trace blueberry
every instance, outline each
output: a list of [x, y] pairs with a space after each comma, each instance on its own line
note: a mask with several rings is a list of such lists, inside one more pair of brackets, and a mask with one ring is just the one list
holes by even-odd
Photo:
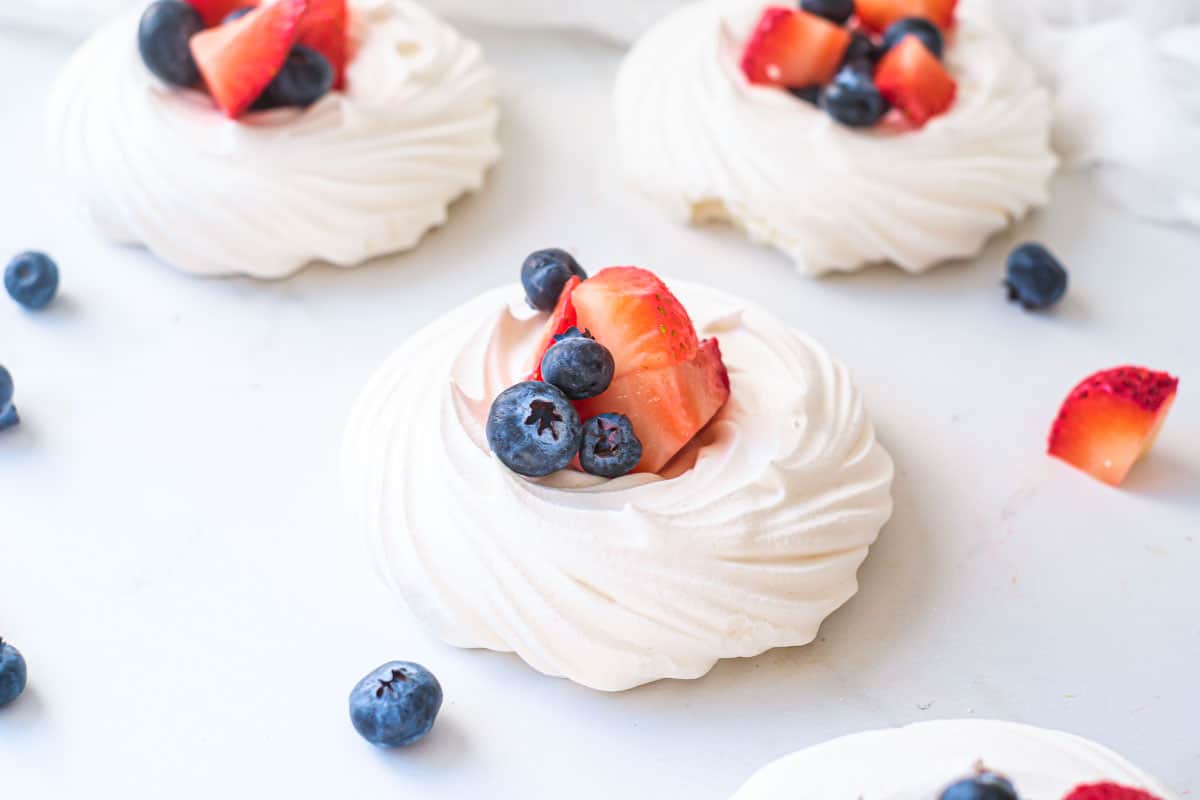
[[570, 400], [580, 400], [595, 397], [607, 390], [612, 380], [615, 369], [614, 358], [608, 349], [590, 337], [577, 336], [563, 339], [549, 348], [541, 363], [541, 370], [544, 381], [560, 389]]
[[944, 41], [942, 33], [938, 27], [927, 19], [920, 17], [907, 17], [896, 21], [889, 26], [885, 32], [881, 44], [882, 52], [887, 52], [902, 41], [909, 34], [915, 35], [926, 47], [932, 54], [941, 60], [944, 50]]
[[560, 334], [555, 334], [553, 338], [554, 342], [559, 342], [569, 338], [584, 337], [590, 339], [595, 338], [591, 335], [590, 330], [580, 330], [577, 326], [572, 326]]
[[199, 13], [189, 4], [180, 0], [159, 0], [150, 5], [142, 16], [138, 32], [138, 45], [142, 60], [151, 73], [168, 84], [183, 87], [192, 87], [200, 81], [200, 75], [190, 48], [190, 37], [204, 29], [204, 23]]
[[641, 460], [643, 452], [642, 444], [636, 435], [631, 421], [624, 414], [606, 413], [591, 418], [584, 425], [583, 441], [580, 451], [580, 463], [584, 470], [590, 474], [608, 478], [615, 478], [626, 474], [633, 470]]
[[940, 800], [1020, 800], [1012, 783], [1007, 779], [994, 773], [983, 772], [977, 775], [953, 784], [940, 795]]
[[582, 434], [578, 413], [564, 393], [548, 383], [527, 381], [503, 391], [492, 404], [486, 427], [486, 435], [491, 448], [505, 465], [519, 474], [530, 477], [541, 477], [565, 468], [578, 452]]
[[371, 744], [386, 747], [398, 747], [412, 744], [427, 735], [433, 726], [443, 701], [443, 690], [435, 676], [424, 667], [416, 663], [396, 661], [385, 664], [364, 677], [354, 688], [349, 697], [350, 716], [355, 729]]
[[805, 11], [825, 18], [840, 25], [848, 21], [855, 11], [855, 0], [802, 0], [801, 8]]
[[1035, 243], [1026, 243], [1018, 246], [1010, 254], [1007, 261], [1007, 275], [1005, 283], [1010, 300], [1017, 301], [1027, 310], [1045, 309], [1055, 304], [1065, 295], [1068, 284], [1067, 272], [1056, 258], [1042, 245]]
[[554, 248], [537, 251], [526, 258], [521, 269], [521, 278], [529, 305], [538, 310], [548, 312], [555, 308], [566, 282], [574, 275], [583, 280], [587, 278], [587, 274], [570, 254], [560, 249]]
[[859, 70], [873, 75], [875, 66], [881, 55], [880, 48], [866, 35], [858, 31], [854, 31], [842, 61], [843, 66], [851, 66]]
[[845, 125], [852, 127], [868, 127], [874, 125], [886, 113], [888, 105], [874, 83], [870, 75], [852, 67], [843, 67], [836, 75], [833, 82], [823, 89], [820, 104], [832, 118]]
[[243, 6], [230, 11], [222, 20], [222, 24], [228, 24], [237, 20], [256, 10], [256, 6]]
[[49, 256], [40, 252], [25, 252], [15, 257], [7, 266], [4, 277], [5, 288], [10, 296], [21, 305], [30, 310], [40, 310], [49, 304], [56, 295], [59, 284], [59, 273], [57, 265]]
[[27, 681], [27, 667], [24, 659], [19, 651], [11, 645], [0, 639], [0, 707], [6, 706], [22, 694], [26, 687]]
[[801, 87], [789, 87], [787, 91], [797, 98], [814, 105], [818, 105], [821, 89], [818, 85]]
[[330, 62], [320, 53], [304, 45], [297, 45], [292, 48], [281, 70], [264, 91], [254, 107], [258, 109], [285, 107], [308, 107], [329, 92], [333, 85], [335, 74]]
[[19, 418], [15, 407], [12, 403], [14, 392], [14, 385], [10, 372], [0, 365], [0, 431], [19, 424]]

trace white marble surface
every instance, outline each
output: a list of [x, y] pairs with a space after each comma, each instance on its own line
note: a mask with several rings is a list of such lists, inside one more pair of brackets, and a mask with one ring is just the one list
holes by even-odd
[[[506, 157], [484, 194], [459, 204], [450, 224], [413, 253], [349, 273], [316, 267], [287, 282], [205, 281], [177, 275], [142, 252], [110, 248], [62, 214], [37, 162], [42, 103], [67, 45], [26, 35], [1, 35], [0, 250], [51, 249], [65, 273], [63, 302], [39, 317], [0, 301], [0, 360], [14, 372], [25, 426], [0, 438], [0, 634], [22, 647], [31, 667], [30, 693], [0, 716], [0, 772], [6, 798], [385, 797], [724, 798], [767, 760], [837, 734], [942, 716], [999, 717], [1068, 729], [1110, 744], [1187, 796], [1200, 792], [1196, 665], [1200, 660], [1200, 352], [1197, 342], [1200, 236], [1137, 224], [1098, 201], [1081, 177], [1058, 182], [1054, 206], [994, 243], [980, 259], [914, 278], [886, 268], [818, 283], [795, 275], [784, 259], [721, 231], [675, 229], [623, 188], [616, 174], [608, 92], [619, 54], [597, 43], [478, 30], [503, 76]], [[587, 266], [634, 262], [750, 296], [819, 338], [854, 368], [898, 467], [896, 513], [862, 572], [863, 592], [827, 622], [816, 645], [722, 665], [701, 682], [660, 684], [607, 696], [536, 675], [514, 657], [452, 650], [431, 639], [381, 586], [341, 509], [336, 456], [347, 409], [364, 380], [409, 331], [481, 290], [512, 280], [526, 251], [551, 244], [572, 247]], [[1180, 373], [1182, 393], [1157, 449], [1119, 492], [1044, 457], [1043, 437], [1062, 397], [1085, 373], [1129, 360]], [[376, 752], [347, 723], [346, 696], [360, 675], [392, 657], [422, 660], [442, 677], [449, 698], [435, 735], [409, 752]], [[1004, 302], [999, 282], [1005, 248], [1023, 236], [1046, 239], [1072, 267], [1073, 291], [1057, 314], [1033, 317]]]

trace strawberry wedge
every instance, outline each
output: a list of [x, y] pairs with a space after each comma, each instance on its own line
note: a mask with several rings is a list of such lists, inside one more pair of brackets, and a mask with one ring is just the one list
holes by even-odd
[[893, 23], [906, 17], [919, 17], [929, 20], [945, 31], [953, 27], [957, 0], [856, 0], [855, 6], [858, 19], [863, 26], [877, 33], [882, 33]]
[[849, 30], [821, 17], [799, 10], [771, 5], [764, 11], [743, 52], [741, 67], [748, 81], [753, 84], [783, 87], [803, 87], [827, 84], [831, 80], [841, 64], [852, 37]]
[[297, 33], [297, 42], [318, 51], [329, 61], [335, 72], [333, 89], [339, 90], [345, 87], [345, 76], [348, 54], [348, 12], [346, 0], [308, 0], [308, 8], [300, 21]]

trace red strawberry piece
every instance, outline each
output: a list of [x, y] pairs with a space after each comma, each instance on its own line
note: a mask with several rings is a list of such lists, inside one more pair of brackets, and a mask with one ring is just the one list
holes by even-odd
[[856, 12], [859, 22], [872, 31], [882, 33], [894, 22], [907, 17], [920, 17], [929, 20], [945, 31], [953, 27], [957, 0], [856, 0]]
[[256, 9], [236, 21], [198, 33], [191, 40], [192, 53], [209, 90], [219, 108], [229, 117], [235, 119], [245, 112], [280, 71], [295, 41], [299, 21], [308, 6], [306, 0], [279, 0]]
[[237, 9], [245, 6], [257, 4], [256, 0], [186, 0], [189, 4], [199, 12], [206, 26], [211, 27], [219, 25], [228, 14]]
[[308, 9], [301, 19], [297, 36], [297, 42], [318, 51], [329, 61], [335, 72], [334, 89], [344, 89], [348, 46], [348, 13], [346, 0], [309, 0]]
[[795, 9], [773, 6], [764, 11], [744, 50], [741, 65], [746, 78], [754, 84], [784, 87], [803, 87], [826, 84], [831, 80], [841, 64], [852, 35], [847, 29], [819, 16]]
[[931, 118], [945, 112], [953, 105], [957, 92], [957, 84], [937, 57], [933, 55], [917, 36], [909, 34], [882, 58], [875, 72], [875, 82], [882, 95], [916, 125], [921, 127]]
[[1155, 372], [1141, 367], [1125, 366], [1096, 373], [1075, 387], [1062, 406], [1049, 437], [1049, 454], [1066, 462], [1113, 486], [1120, 485], [1135, 462], [1149, 452], [1174, 401], [1179, 381], [1165, 372]]
[[1122, 786], [1112, 783], [1097, 783], [1095, 784], [1081, 785], [1072, 790], [1063, 800], [1159, 800], [1161, 799], [1143, 790]]
[[577, 318], [575, 309], [572, 303], [572, 295], [581, 282], [579, 277], [572, 276], [564, 285], [557, 304], [545, 325], [534, 350], [534, 360], [531, 365], [531, 370], [528, 380], [541, 381], [541, 362], [549, 348], [555, 344], [555, 337], [564, 333], [576, 324]]

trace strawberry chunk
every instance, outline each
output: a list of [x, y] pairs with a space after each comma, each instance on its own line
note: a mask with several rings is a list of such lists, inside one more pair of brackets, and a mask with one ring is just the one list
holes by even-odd
[[1048, 449], [1050, 454], [1113, 486], [1120, 485], [1133, 465], [1151, 449], [1177, 394], [1178, 380], [1163, 372], [1156, 372], [1140, 367], [1124, 366], [1096, 373], [1075, 387], [1062, 406], [1050, 433]]
[[878, 33], [884, 32], [892, 23], [907, 17], [919, 17], [924, 18], [937, 25], [944, 31], [950, 29], [954, 23], [957, 0], [856, 0], [856, 11], [859, 22], [868, 29]]
[[244, 6], [256, 4], [255, 0], [186, 0], [189, 4], [199, 12], [206, 26], [211, 27], [219, 25], [226, 16], [233, 11]]
[[198, 33], [191, 40], [192, 53], [213, 99], [226, 116], [236, 119], [246, 111], [279, 72], [296, 40], [298, 24], [307, 7], [307, 0], [280, 0], [258, 8], [236, 21]]
[[614, 267], [603, 270], [579, 286], [572, 295], [578, 327], [587, 330], [613, 353], [617, 375], [639, 369], [654, 369], [689, 360], [694, 357], [699, 345], [692, 321], [686, 310], [658, 277], [649, 271], [635, 267]]
[[334, 90], [344, 89], [348, 47], [348, 19], [347, 0], [309, 0], [308, 9], [300, 21], [297, 36], [297, 42], [318, 51], [329, 61], [335, 72]]
[[1063, 800], [1160, 800], [1157, 797], [1145, 791], [1112, 783], [1097, 783], [1081, 785], [1072, 790]]
[[581, 283], [580, 277], [572, 276], [564, 285], [557, 304], [543, 328], [542, 333], [534, 350], [534, 358], [528, 380], [541, 381], [541, 363], [546, 353], [555, 342], [555, 337], [564, 333], [577, 324], [577, 315], [572, 300], [574, 291]]
[[881, 94], [917, 126], [922, 126], [933, 117], [946, 112], [953, 105], [957, 92], [957, 84], [943, 65], [915, 35], [909, 34], [882, 58], [875, 72], [875, 83]]
[[741, 66], [746, 77], [752, 84], [785, 87], [803, 87], [826, 84], [831, 80], [841, 64], [851, 40], [850, 31], [828, 20], [801, 10], [772, 6], [765, 9], [743, 52]]
[[709, 339], [700, 344], [692, 358], [662, 367], [627, 371], [615, 378], [607, 391], [597, 397], [575, 402], [581, 418], [587, 419], [601, 413], [618, 413], [628, 417], [643, 446], [643, 457], [633, 472], [656, 473], [663, 469], [711, 420], [725, 404], [730, 394], [729, 377], [716, 339]]

